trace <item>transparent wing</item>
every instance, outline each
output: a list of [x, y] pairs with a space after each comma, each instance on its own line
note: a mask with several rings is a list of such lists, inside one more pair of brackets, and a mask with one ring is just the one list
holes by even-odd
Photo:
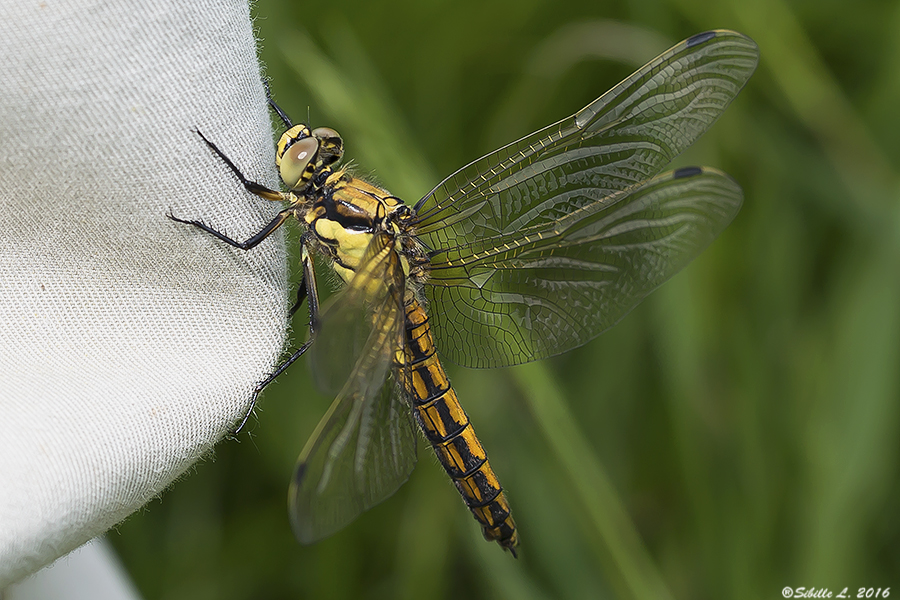
[[741, 189], [729, 176], [715, 169], [692, 167], [662, 174], [634, 187], [613, 194], [587, 189], [580, 193], [594, 196], [596, 200], [555, 220], [532, 225], [514, 233], [503, 233], [440, 252], [433, 264], [426, 292], [431, 306], [430, 319], [441, 350], [454, 361], [470, 367], [492, 367], [517, 364], [550, 356], [580, 346], [616, 323], [653, 290], [685, 266], [715, 238], [737, 214], [742, 201]]
[[621, 191], [656, 174], [712, 125], [749, 79], [758, 64], [759, 50], [752, 40], [736, 32], [721, 30], [694, 35], [660, 55], [576, 114], [480, 158], [449, 176], [416, 204], [419, 223], [417, 233], [433, 248], [446, 248], [466, 243], [472, 236], [511, 232], [539, 221], [554, 220], [596, 197], [583, 198], [576, 192], [587, 187], [603, 195]]
[[[363, 512], [390, 496], [406, 481], [416, 463], [416, 438], [408, 399], [392, 370], [394, 353], [402, 349], [403, 319], [402, 295], [405, 283], [402, 270], [393, 247], [393, 237], [385, 234], [374, 237], [367, 252], [368, 259], [349, 284], [322, 313], [314, 351], [318, 353], [315, 368], [330, 370], [323, 377], [328, 384], [342, 373], [347, 372], [345, 381], [332, 404], [301, 453], [289, 491], [289, 511], [294, 532], [301, 543], [311, 543], [335, 533]], [[354, 343], [350, 346], [330, 343], [329, 336]], [[349, 369], [331, 367], [334, 363], [351, 364]]]
[[[696, 180], [675, 182], [671, 174], [650, 180], [674, 157], [694, 142], [720, 115], [747, 81], [758, 63], [758, 48], [752, 40], [732, 31], [713, 31], [693, 36], [660, 55], [578, 113], [473, 162], [447, 178], [417, 204], [417, 235], [431, 250], [432, 276], [426, 289], [436, 340], [449, 359], [466, 366], [491, 367], [515, 364], [564, 352], [593, 338], [622, 317], [648, 293], [686, 264], [728, 224], [740, 204], [740, 190], [725, 176], [712, 170], [702, 171]], [[633, 229], [630, 250], [616, 248], [617, 234], [602, 242], [578, 243], [563, 234], [577, 218], [586, 220], [578, 229], [608, 220], [622, 219]], [[552, 252], [557, 273], [535, 272], [531, 260], [493, 263], [485, 257], [496, 257], [511, 248], [528, 248], [538, 231], [545, 257], [555, 242], [562, 246]], [[666, 238], [671, 225], [640, 226], [629, 218], [657, 217], [639, 208], [657, 201], [667, 218], [692, 223], [678, 234], [682, 246], [667, 250]], [[654, 196], [659, 185], [671, 180], [671, 189], [686, 195], [683, 199]], [[627, 268], [634, 272], [599, 276], [597, 272]], [[602, 295], [589, 290], [600, 285], [606, 290]], [[715, 180], [719, 191], [704, 189]], [[652, 265], [639, 262], [651, 256]]]
[[[343, 288], [322, 308], [318, 319], [316, 341], [310, 352], [310, 362], [315, 383], [322, 393], [335, 395], [343, 389], [373, 340], [372, 334], [387, 326], [400, 327], [401, 323], [396, 320], [395, 308], [392, 302], [401, 306], [405, 277], [394, 250], [394, 237], [383, 232], [374, 236], [366, 250], [360, 266], [350, 283]], [[383, 364], [379, 364], [380, 382], [386, 377], [390, 363], [390, 353], [379, 357]]]

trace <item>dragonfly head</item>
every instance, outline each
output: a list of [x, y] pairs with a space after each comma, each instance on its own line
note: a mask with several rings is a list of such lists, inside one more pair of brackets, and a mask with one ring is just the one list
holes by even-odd
[[306, 187], [318, 171], [339, 161], [343, 154], [343, 141], [339, 134], [331, 128], [322, 127], [311, 130], [306, 124], [298, 124], [287, 130], [281, 137], [278, 143], [276, 153], [276, 165], [279, 169], [282, 180], [292, 191], [299, 191]]

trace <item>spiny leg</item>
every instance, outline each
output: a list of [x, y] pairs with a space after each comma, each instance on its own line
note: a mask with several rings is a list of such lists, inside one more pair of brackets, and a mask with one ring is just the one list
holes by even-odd
[[309, 303], [310, 319], [309, 326], [311, 335], [317, 324], [314, 322], [313, 315], [317, 317], [319, 308], [318, 299], [317, 288], [313, 263], [309, 255], [308, 249], [308, 245], [310, 241], [310, 234], [307, 232], [300, 237], [301, 257], [301, 263], [303, 267], [303, 272], [300, 285], [297, 290], [297, 299], [295, 303], [289, 311], [289, 316], [293, 317], [296, 312], [300, 307], [305, 299], [309, 298]]
[[309, 310], [309, 339], [298, 348], [292, 355], [264, 380], [258, 384], [254, 390], [250, 405], [244, 417], [234, 433], [239, 433], [252, 413], [263, 390], [302, 356], [313, 344], [318, 327], [319, 302], [315, 274], [312, 261], [307, 252], [305, 236], [301, 238], [302, 248], [303, 275], [298, 293], [297, 303], [292, 309], [292, 315], [306, 297]]
[[[290, 209], [286, 209], [281, 212], [261, 230], [243, 242], [239, 242], [220, 232], [210, 227], [201, 221], [180, 219], [169, 213], [167, 217], [177, 222], [195, 226], [225, 242], [232, 246], [245, 250], [249, 250], [257, 245], [283, 224], [286, 219], [292, 215]], [[208, 147], [227, 165], [246, 190], [267, 200], [276, 201], [290, 200], [287, 195], [269, 188], [257, 182], [248, 180], [230, 159], [212, 142], [205, 137], [199, 130], [195, 130]]]
[[261, 230], [243, 242], [236, 241], [225, 234], [214, 229], [201, 221], [180, 219], [170, 213], [166, 216], [174, 221], [194, 226], [214, 236], [224, 242], [234, 247], [244, 250], [248, 250], [256, 246], [261, 242], [280, 226], [290, 217], [292, 213], [291, 209], [286, 209], [281, 212]]
[[293, 125], [292, 121], [274, 100], [272, 97], [268, 82], [265, 82], [266, 97], [269, 105], [275, 111], [286, 127], [289, 130]]
[[286, 370], [310, 348], [314, 342], [314, 338], [310, 337], [300, 348], [293, 353], [290, 357], [262, 382], [258, 384], [254, 390], [250, 405], [246, 413], [238, 426], [234, 431], [234, 435], [238, 434], [244, 426], [252, 413], [258, 401], [260, 395], [264, 389]]
[[283, 201], [288, 200], [285, 194], [267, 187], [255, 181], [248, 180], [230, 159], [212, 142], [205, 137], [199, 130], [195, 130], [210, 149], [227, 165], [242, 184], [249, 192], [271, 201]]
[[306, 286], [302, 278], [301, 283], [298, 287], [297, 292], [297, 298], [295, 303], [292, 307], [289, 312], [289, 317], [292, 318], [299, 309], [307, 295], [307, 291]]

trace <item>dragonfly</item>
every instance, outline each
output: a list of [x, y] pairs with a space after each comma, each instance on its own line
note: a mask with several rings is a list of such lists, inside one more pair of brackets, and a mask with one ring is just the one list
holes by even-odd
[[[237, 249], [251, 250], [292, 217], [300, 226], [302, 278], [291, 315], [306, 301], [309, 312], [309, 337], [276, 371], [257, 386], [242, 427], [263, 389], [310, 349], [316, 385], [336, 397], [300, 454], [289, 490], [289, 516], [298, 541], [308, 544], [330, 536], [391, 495], [408, 479], [416, 463], [417, 429], [421, 431], [487, 538], [516, 556], [520, 536], [507, 497], [443, 367], [442, 358], [466, 367], [495, 368], [546, 358], [585, 344], [619, 321], [644, 298], [704, 250], [735, 217], [744, 199], [740, 186], [725, 173], [710, 167], [684, 167], [661, 173], [662, 168], [707, 130], [742, 89], [758, 64], [758, 48], [750, 38], [732, 31], [716, 30], [694, 35], [664, 52], [577, 113], [473, 161], [446, 178], [412, 206], [340, 165], [344, 150], [343, 139], [333, 128], [294, 124], [270, 97], [269, 103], [287, 127], [277, 144], [276, 166], [287, 191], [274, 190], [246, 178], [225, 153], [198, 131], [206, 145], [227, 165], [248, 192], [285, 206], [268, 224], [245, 241], [237, 241], [200, 221], [168, 217], [200, 229]], [[325, 305], [320, 305], [313, 256], [324, 256], [344, 285]]]

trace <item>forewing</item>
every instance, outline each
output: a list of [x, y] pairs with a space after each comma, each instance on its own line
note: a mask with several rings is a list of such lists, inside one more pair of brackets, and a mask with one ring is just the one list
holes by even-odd
[[752, 40], [736, 32], [721, 30], [695, 35], [663, 53], [573, 116], [547, 127], [471, 163], [445, 179], [416, 205], [419, 222], [417, 234], [431, 249], [440, 250], [466, 244], [470, 239], [508, 233], [540, 223], [552, 222], [577, 209], [650, 178], [708, 129], [735, 97], [757, 67], [759, 49]]
[[725, 174], [703, 169], [690, 177], [656, 176], [664, 165], [696, 140], [720, 115], [747, 81], [758, 63], [758, 48], [752, 40], [732, 31], [713, 31], [693, 36], [660, 55], [577, 114], [471, 163], [442, 182], [416, 206], [419, 222], [416, 233], [429, 249], [431, 272], [426, 290], [437, 344], [450, 359], [466, 366], [491, 367], [515, 364], [564, 352], [593, 338], [620, 319], [648, 293], [689, 262], [730, 222], [742, 202], [739, 188]]
[[498, 234], [441, 252], [433, 264], [426, 291], [431, 306], [430, 319], [441, 350], [454, 362], [473, 367], [493, 367], [517, 364], [558, 354], [588, 341], [616, 323], [654, 289], [686, 265], [729, 224], [740, 208], [743, 196], [738, 185], [724, 173], [713, 169], [692, 167], [662, 174], [634, 187], [611, 194], [587, 187], [579, 192], [593, 201], [556, 219], [535, 224], [513, 233]]
[[[339, 393], [300, 455], [289, 493], [289, 509], [294, 532], [301, 543], [311, 543], [330, 535], [348, 524], [360, 514], [393, 494], [407, 479], [416, 463], [416, 440], [408, 398], [393, 374], [395, 353], [402, 349], [403, 319], [402, 293], [404, 284], [403, 272], [392, 246], [393, 237], [386, 235], [374, 239], [367, 255], [369, 259], [350, 283], [322, 313], [316, 346], [333, 333], [339, 339], [356, 341], [356, 348], [344, 348], [331, 344], [319, 350], [317, 366], [322, 367], [332, 361], [350, 362], [352, 366]], [[340, 368], [329, 375], [335, 377]]]

